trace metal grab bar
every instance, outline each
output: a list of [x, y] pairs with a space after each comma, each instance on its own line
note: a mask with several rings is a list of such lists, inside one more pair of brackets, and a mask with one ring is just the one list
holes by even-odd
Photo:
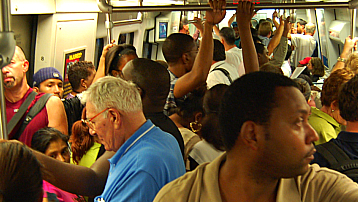
[[[158, 6], [135, 6], [115, 7], [108, 4], [103, 0], [98, 0], [100, 10], [107, 13], [116, 12], [143, 12], [166, 11], [190, 11], [194, 10], [197, 11], [202, 11], [210, 9], [210, 7], [208, 4], [204, 5], [180, 5]], [[255, 7], [257, 9], [301, 9], [324, 8], [352, 8], [357, 4], [350, 2], [312, 2], [308, 3], [266, 3], [256, 4]], [[234, 10], [237, 8], [237, 4], [231, 3], [226, 4], [226, 10]], [[107, 6], [103, 6], [104, 3]], [[105, 8], [107, 9], [100, 9]]]

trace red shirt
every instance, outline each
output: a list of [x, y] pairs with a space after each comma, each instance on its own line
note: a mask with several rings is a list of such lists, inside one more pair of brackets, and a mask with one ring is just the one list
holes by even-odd
[[[31, 142], [33, 134], [38, 130], [47, 126], [48, 126], [49, 120], [48, 122], [47, 110], [45, 106], [29, 123], [20, 137], [19, 140], [20, 141], [24, 143], [28, 146], [31, 146]], [[22, 104], [33, 90], [32, 88], [29, 88], [24, 97], [20, 100], [14, 103], [12, 103], [7, 100], [6, 101], [6, 106], [7, 124], [15, 114]], [[44, 93], [40, 93], [35, 96], [35, 98], [29, 106], [25, 114], [22, 119], [18, 123], [11, 133], [9, 135], [9, 140], [10, 138], [11, 140], [15, 133], [23, 122], [26, 115], [34, 104], [37, 102]]]

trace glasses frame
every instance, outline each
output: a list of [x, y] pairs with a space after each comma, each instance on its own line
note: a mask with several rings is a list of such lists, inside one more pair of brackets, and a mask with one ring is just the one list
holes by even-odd
[[103, 110], [91, 118], [89, 119], [81, 119], [81, 121], [87, 125], [87, 126], [93, 130], [95, 130], [95, 124], [91, 121], [94, 119], [104, 112], [110, 108], [107, 108]]

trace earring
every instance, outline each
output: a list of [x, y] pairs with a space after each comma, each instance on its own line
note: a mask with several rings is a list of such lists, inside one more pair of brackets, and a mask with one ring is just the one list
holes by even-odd
[[189, 122], [191, 123], [189, 124], [192, 131], [195, 133], [200, 131], [202, 127], [202, 124], [197, 122], [197, 121], [193, 122]]
[[84, 87], [86, 91], [87, 87], [87, 86], [85, 85]]
[[331, 112], [333, 113], [335, 110], [332, 109]]

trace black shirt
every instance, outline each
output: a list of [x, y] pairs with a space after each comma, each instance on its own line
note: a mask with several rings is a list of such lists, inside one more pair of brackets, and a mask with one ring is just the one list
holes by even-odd
[[146, 113], [144, 114], [146, 118], [146, 119], [150, 119], [154, 125], [158, 126], [159, 128], [165, 132], [167, 132], [172, 135], [174, 136], [178, 143], [183, 157], [184, 157], [184, 142], [181, 134], [177, 127], [171, 119], [162, 112], [156, 112], [154, 113]]

